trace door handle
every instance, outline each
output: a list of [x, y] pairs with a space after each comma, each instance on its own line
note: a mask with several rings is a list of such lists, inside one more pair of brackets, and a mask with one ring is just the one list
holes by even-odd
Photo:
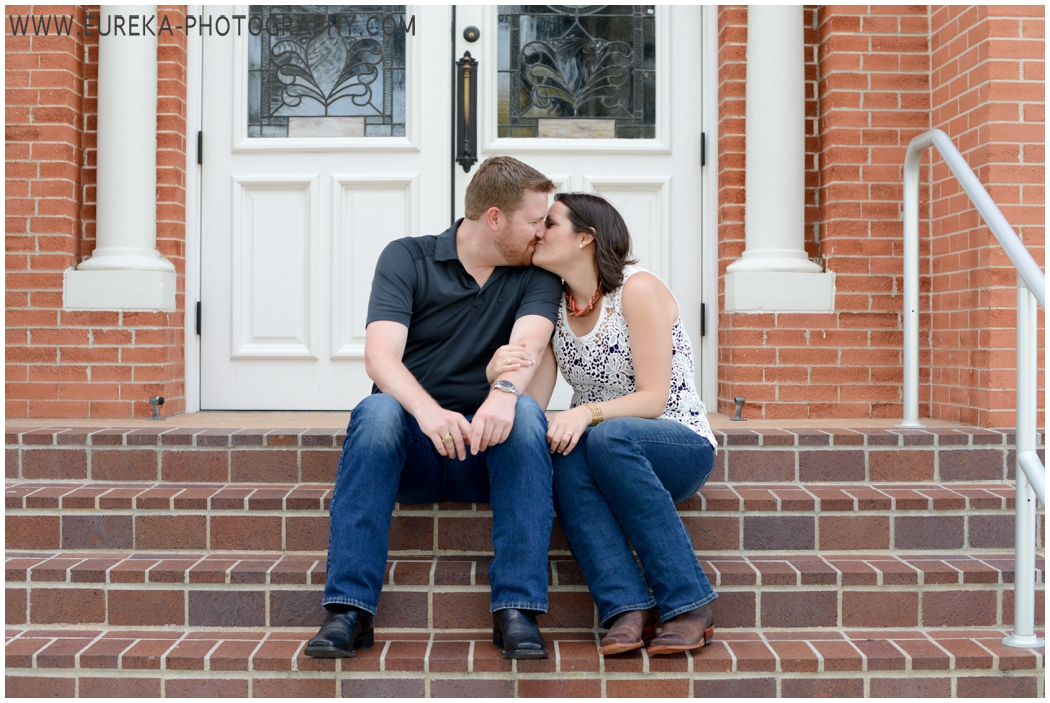
[[470, 169], [477, 161], [477, 70], [478, 62], [472, 58], [470, 52], [466, 51], [461, 59], [456, 62], [457, 70], [457, 90], [458, 94], [457, 109], [456, 162], [462, 166], [465, 173], [469, 173]]

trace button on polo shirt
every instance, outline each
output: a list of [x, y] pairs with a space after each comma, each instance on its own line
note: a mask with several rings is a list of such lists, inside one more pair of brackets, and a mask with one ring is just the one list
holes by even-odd
[[496, 267], [482, 288], [460, 263], [456, 246], [456, 233], [462, 219], [440, 235], [401, 238], [385, 246], [377, 264], [368, 307], [367, 324], [377, 320], [396, 321], [409, 327], [403, 363], [428, 393], [444, 408], [468, 415], [474, 414], [490, 392], [484, 369], [497, 348], [508, 342], [514, 322], [523, 315], [540, 315], [555, 323], [561, 295], [561, 278], [536, 267]]

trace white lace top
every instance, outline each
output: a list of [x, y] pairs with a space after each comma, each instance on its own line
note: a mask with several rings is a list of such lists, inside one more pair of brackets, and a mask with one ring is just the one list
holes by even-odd
[[[559, 369], [574, 390], [571, 407], [618, 398], [636, 391], [635, 380], [627, 323], [622, 312], [621, 297], [623, 285], [604, 298], [597, 322], [591, 332], [578, 338], [568, 325], [566, 302], [563, 298], [552, 343]], [[667, 404], [661, 418], [680, 422], [709, 440], [716, 449], [717, 443], [708, 423], [705, 408], [696, 390], [691, 344], [679, 317], [672, 327], [672, 371]], [[624, 268], [624, 284], [632, 274], [645, 270], [635, 265]]]

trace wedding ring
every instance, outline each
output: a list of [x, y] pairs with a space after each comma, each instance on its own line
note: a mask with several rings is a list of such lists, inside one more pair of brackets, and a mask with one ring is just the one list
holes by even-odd
[[572, 432], [570, 431], [566, 431], [563, 436], [572, 437]]
[[442, 441], [445, 445], [452, 445], [454, 442], [453, 438], [450, 435], [443, 438]]

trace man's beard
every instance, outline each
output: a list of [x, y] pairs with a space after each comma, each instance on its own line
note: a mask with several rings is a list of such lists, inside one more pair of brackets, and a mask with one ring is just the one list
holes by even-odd
[[533, 252], [531, 245], [535, 244], [536, 240], [532, 241], [522, 249], [516, 249], [513, 247], [509, 233], [505, 232], [496, 238], [494, 243], [497, 250], [506, 261], [508, 266], [530, 266], [532, 262]]

